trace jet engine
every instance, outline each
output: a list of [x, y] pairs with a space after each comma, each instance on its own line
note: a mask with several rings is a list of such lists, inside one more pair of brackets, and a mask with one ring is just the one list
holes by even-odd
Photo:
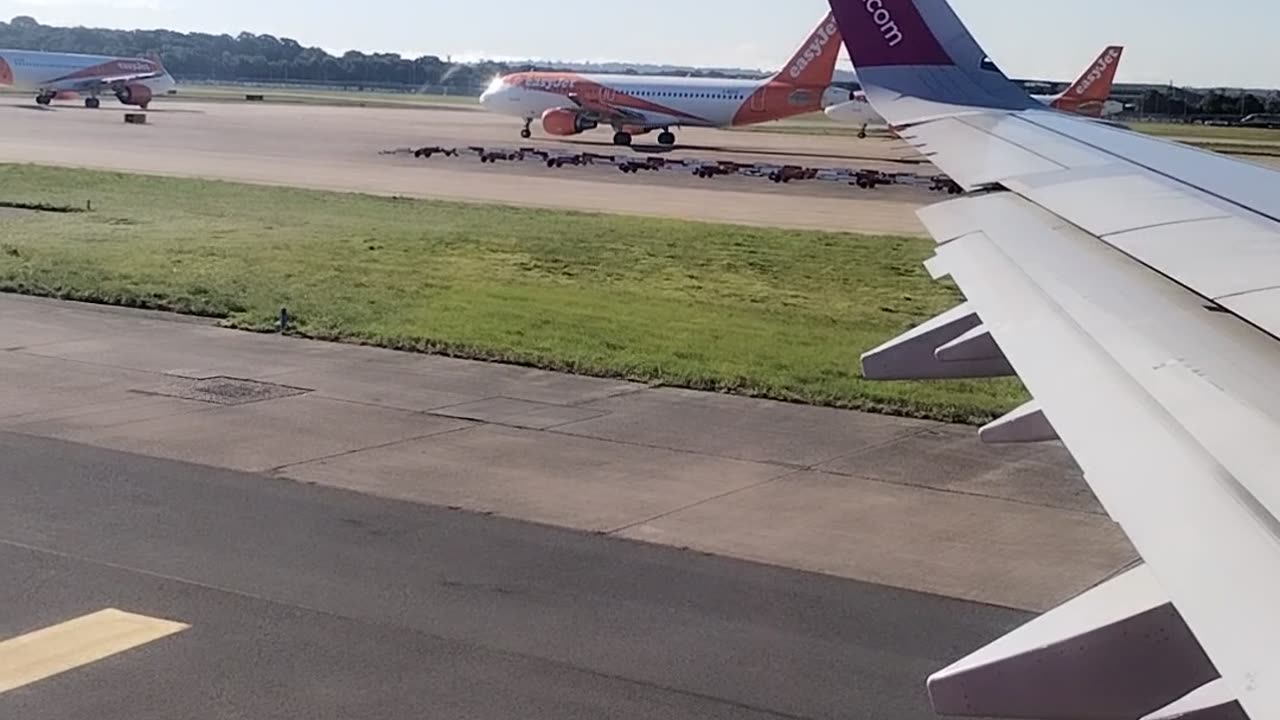
[[543, 113], [541, 120], [544, 131], [550, 135], [561, 136], [575, 135], [598, 127], [598, 122], [587, 119], [578, 113], [568, 109], [550, 109]]
[[134, 105], [146, 109], [153, 96], [151, 89], [147, 86], [142, 84], [130, 84], [117, 91], [116, 95], [120, 102], [127, 105]]

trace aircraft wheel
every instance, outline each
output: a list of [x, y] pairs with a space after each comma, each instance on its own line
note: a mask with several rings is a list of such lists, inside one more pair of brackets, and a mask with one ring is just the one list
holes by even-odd
[[671, 146], [675, 144], [676, 140], [675, 135], [669, 131], [665, 131], [658, 135], [657, 141], [660, 145], [667, 146]]
[[37, 104], [46, 106], [51, 105], [52, 97], [43, 95], [41, 96], [37, 96], [36, 101]]
[[618, 132], [614, 134], [613, 143], [618, 146], [629, 147], [632, 143], [632, 136], [630, 133], [622, 132]]
[[525, 128], [521, 130], [520, 135], [522, 139], [529, 139], [532, 137], [532, 133], [529, 128]]
[[100, 100], [94, 97], [90, 97], [85, 99], [84, 106], [89, 109], [98, 109], [100, 106]]

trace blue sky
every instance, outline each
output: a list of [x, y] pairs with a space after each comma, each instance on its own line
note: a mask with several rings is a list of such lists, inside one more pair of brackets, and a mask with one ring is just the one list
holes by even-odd
[[[653, 0], [645, 4], [601, 2], [597, 0], [365, 0], [338, 2], [291, 0], [0, 0], [0, 18], [27, 13], [46, 23], [136, 28], [167, 28], [235, 33], [242, 30], [286, 36], [331, 50], [361, 49], [444, 56], [642, 61], [681, 64], [774, 68], [784, 63], [828, 6], [821, 0]], [[1107, 43], [1122, 43], [1129, 47], [1120, 80], [1215, 86], [1280, 87], [1280, 44], [1271, 39], [1280, 28], [1280, 1], [1258, 0], [953, 0], [956, 8], [1000, 65], [1012, 75], [1061, 79], [1075, 77]]]

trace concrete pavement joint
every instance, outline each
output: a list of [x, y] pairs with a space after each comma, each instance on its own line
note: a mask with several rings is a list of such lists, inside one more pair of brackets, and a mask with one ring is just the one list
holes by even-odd
[[267, 475], [277, 476], [284, 471], [301, 466], [314, 463], [330, 461], [365, 452], [385, 449], [405, 444], [432, 438], [437, 438], [483, 426], [488, 424], [474, 421], [459, 420], [459, 422], [467, 422], [468, 424], [462, 427], [448, 429], [385, 443], [367, 446], [329, 455], [307, 459], [274, 467], [263, 472]]
[[1018, 505], [1092, 517], [1110, 517], [1105, 511], [1097, 512], [1064, 507], [1007, 497], [941, 487], [924, 484], [875, 478], [842, 471], [813, 469], [812, 471], [832, 476], [897, 487], [904, 487], [927, 492], [999, 502], [1005, 502]]
[[808, 470], [806, 466], [774, 460], [759, 460], [715, 453], [671, 447], [653, 444], [568, 432], [561, 428], [576, 424], [583, 421], [575, 421], [566, 425], [557, 426], [556, 428], [539, 431], [571, 438], [591, 440], [607, 443], [687, 455], [763, 465], [775, 466], [791, 470]]
[[756, 489], [772, 483], [779, 482], [803, 473], [803, 470], [785, 472], [762, 481], [750, 484], [721, 493], [653, 516], [602, 532], [607, 535], [613, 535], [666, 518], [697, 507], [744, 492]]
[[921, 436], [939, 427], [944, 427], [943, 423], [935, 423], [929, 427], [922, 427], [916, 430], [908, 432], [900, 436], [885, 440], [881, 442], [871, 444], [848, 453], [837, 455], [817, 463], [813, 468], [839, 460], [849, 458], [853, 458]]

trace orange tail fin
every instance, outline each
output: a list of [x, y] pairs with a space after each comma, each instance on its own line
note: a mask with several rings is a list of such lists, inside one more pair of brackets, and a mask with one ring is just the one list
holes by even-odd
[[842, 38], [833, 14], [829, 13], [787, 64], [772, 81], [793, 85], [825, 88], [832, 83], [839, 54], [842, 48]]
[[1065, 94], [1079, 101], [1105, 101], [1110, 97], [1116, 75], [1124, 49], [1121, 45], [1106, 48], [1095, 62], [1068, 90]]

